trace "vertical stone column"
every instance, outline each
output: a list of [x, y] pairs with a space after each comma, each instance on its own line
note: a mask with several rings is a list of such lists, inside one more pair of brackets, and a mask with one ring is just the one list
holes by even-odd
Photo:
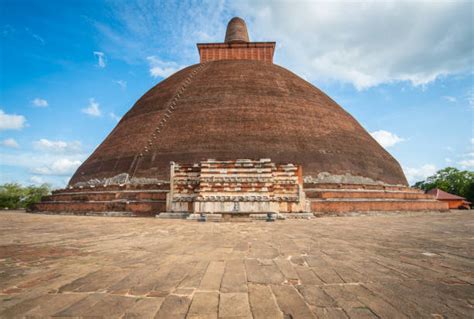
[[166, 204], [166, 210], [169, 212], [173, 211], [173, 199], [175, 190], [174, 187], [174, 176], [175, 166], [175, 162], [170, 162], [170, 190], [168, 194], [167, 193]]

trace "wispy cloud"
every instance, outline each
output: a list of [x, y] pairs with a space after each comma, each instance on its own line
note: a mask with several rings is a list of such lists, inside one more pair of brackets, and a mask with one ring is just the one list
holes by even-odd
[[474, 168], [474, 158], [472, 159], [461, 160], [459, 163], [459, 166], [460, 164], [462, 168]]
[[31, 176], [29, 180], [34, 184], [39, 185], [44, 184], [45, 182], [44, 178], [43, 177], [34, 175], [35, 176]]
[[474, 167], [474, 138], [470, 138], [470, 144], [467, 149], [468, 149], [468, 151], [460, 156], [458, 163], [463, 169], [473, 169]]
[[147, 59], [149, 63], [150, 67], [149, 71], [151, 76], [155, 78], [165, 78], [169, 76], [177, 71], [183, 67], [179, 66], [176, 62], [166, 62], [159, 59], [158, 57], [154, 56], [148, 56]]
[[127, 82], [123, 80], [114, 80], [113, 82], [118, 85], [123, 89], [126, 89], [127, 86]]
[[88, 155], [83, 151], [81, 141], [66, 141], [58, 140], [40, 139], [33, 142], [33, 149], [30, 151], [17, 151], [13, 152], [5, 150], [0, 153], [0, 160], [1, 164], [15, 167], [24, 168], [34, 176], [38, 176], [37, 181], [31, 180], [29, 181], [40, 184], [45, 181], [42, 177], [40, 181], [38, 174], [50, 176], [46, 180], [54, 183], [57, 182], [57, 177], [61, 177], [61, 186], [63, 177], [70, 176]]
[[370, 133], [375, 140], [382, 146], [385, 148], [389, 148], [403, 141], [406, 140], [400, 137], [395, 134], [385, 130], [378, 130], [380, 131], [375, 131]]
[[433, 164], [426, 164], [420, 167], [410, 167], [404, 168], [404, 171], [407, 178], [410, 184], [423, 180], [430, 176], [435, 174], [437, 170], [436, 166]]
[[467, 99], [468, 105], [472, 108], [474, 108], [474, 89], [472, 89], [467, 92], [467, 96], [466, 101]]
[[111, 117], [114, 121], [119, 122], [121, 118], [121, 117], [117, 115], [113, 112], [111, 112], [109, 113], [110, 119]]
[[19, 148], [19, 145], [15, 139], [11, 138], [7, 138], [0, 142], [0, 145], [2, 145], [6, 147], [13, 148]]
[[33, 147], [37, 150], [49, 152], [60, 153], [80, 153], [82, 150], [82, 146], [80, 141], [73, 141], [69, 142], [58, 140], [56, 141], [45, 139], [44, 138], [33, 142]]
[[32, 31], [28, 28], [25, 28], [25, 30], [31, 37], [37, 41], [42, 45], [45, 45], [46, 42], [45, 41], [42, 37]]
[[62, 153], [35, 150], [34, 152], [24, 152], [18, 153], [4, 152], [0, 153], [0, 162], [4, 165], [23, 168], [36, 175], [66, 176], [70, 176], [88, 155], [83, 153], [78, 154], [74, 154], [66, 152]]
[[81, 163], [81, 160], [73, 160], [65, 158], [61, 158], [56, 160], [49, 165], [36, 168], [32, 170], [33, 173], [41, 175], [51, 175], [62, 176], [71, 175], [78, 168]]
[[360, 90], [386, 83], [405, 81], [415, 86], [422, 86], [430, 83], [443, 76], [460, 73], [471, 72], [474, 61], [474, 28], [472, 28], [472, 3], [468, 1], [446, 1], [430, 2], [430, 6], [424, 1], [319, 1], [315, 2], [303, 1], [299, 2], [285, 1], [266, 2], [260, 1], [242, 0], [231, 3], [232, 7], [248, 19], [252, 39], [265, 40], [276, 40], [279, 45], [277, 61], [286, 65], [299, 74], [305, 74], [312, 80], [333, 80], [350, 83]]
[[94, 117], [98, 117], [101, 116], [100, 104], [97, 102], [96, 102], [94, 98], [90, 98], [89, 101], [89, 105], [81, 110], [84, 113]]
[[[438, 1], [427, 6], [425, 1], [368, 1], [364, 2], [340, 1], [295, 2], [291, 1], [205, 1], [191, 5], [187, 2], [165, 3], [154, 0], [144, 0], [137, 2], [119, 2], [110, 4], [116, 24], [114, 28], [100, 23], [96, 24], [105, 46], [123, 59], [140, 59], [153, 55], [163, 57], [164, 49], [177, 58], [176, 62], [182, 64], [197, 60], [195, 43], [223, 41], [227, 20], [235, 13], [245, 18], [249, 27], [250, 38], [254, 41], [276, 41], [278, 46], [276, 61], [312, 81], [323, 80], [350, 83], [360, 90], [386, 83], [405, 81], [415, 86], [424, 86], [443, 76], [471, 71], [474, 60], [473, 49], [474, 30], [471, 26], [472, 10], [470, 1]], [[155, 74], [166, 74], [157, 69]]]
[[9, 114], [5, 113], [4, 111], [0, 109], [0, 131], [3, 130], [19, 130], [23, 128], [26, 124], [26, 119], [23, 115]]
[[36, 99], [32, 100], [32, 104], [37, 107], [47, 107], [49, 105], [47, 100], [40, 98], [34, 98]]
[[12, 25], [7, 24], [1, 27], [1, 33], [3, 37], [8, 37], [10, 35], [14, 34], [16, 31], [16, 29], [11, 26]]
[[452, 96], [443, 96], [442, 98], [449, 102], [453, 103], [457, 101], [457, 98]]
[[93, 53], [97, 58], [97, 66], [101, 68], [105, 68], [106, 66], [106, 58], [104, 53], [99, 51], [94, 51]]
[[170, 54], [176, 57], [176, 62], [180, 64], [187, 64], [194, 63], [198, 60], [198, 56], [195, 44], [199, 42], [213, 42], [223, 40], [227, 21], [231, 15], [229, 6], [227, 1], [202, 1], [198, 3], [190, 3], [185, 1], [165, 2], [154, 0], [143, 0], [145, 1], [110, 2], [112, 17], [114, 21], [113, 27], [106, 23], [96, 22], [95, 25], [101, 38], [101, 46], [107, 49], [108, 54], [131, 63], [143, 62], [147, 57], [153, 55], [163, 57]]

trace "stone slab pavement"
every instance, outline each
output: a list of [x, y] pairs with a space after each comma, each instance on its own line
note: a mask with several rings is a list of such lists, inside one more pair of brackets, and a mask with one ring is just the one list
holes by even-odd
[[261, 221], [246, 223], [206, 223], [148, 218], [122, 218], [43, 215], [18, 212], [0, 212], [0, 318], [86, 317], [107, 318], [474, 318], [474, 212], [458, 211], [447, 213], [416, 213], [379, 216], [327, 217], [308, 220], [290, 220], [268, 223]]

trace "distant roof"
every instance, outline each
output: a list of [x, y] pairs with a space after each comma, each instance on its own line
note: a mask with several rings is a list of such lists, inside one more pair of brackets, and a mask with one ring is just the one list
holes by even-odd
[[427, 195], [428, 194], [434, 195], [438, 200], [465, 200], [465, 198], [446, 192], [437, 188], [427, 191]]

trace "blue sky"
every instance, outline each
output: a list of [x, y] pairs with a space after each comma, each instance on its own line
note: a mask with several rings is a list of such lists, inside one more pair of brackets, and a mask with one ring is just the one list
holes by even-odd
[[474, 46], [473, 3], [468, 1], [441, 2], [421, 1], [377, 1], [373, 2], [335, 1], [316, 2], [216, 1], [107, 1], [93, 0], [50, 1], [0, 0], [0, 37], [1, 41], [0, 90], [0, 183], [16, 181], [25, 184], [51, 183], [56, 187], [64, 186], [74, 171], [117, 124], [118, 119], [151, 87], [182, 67], [198, 62], [197, 42], [223, 42], [227, 20], [238, 15], [247, 21], [250, 36], [252, 41], [277, 41], [275, 62], [293, 71], [324, 91], [355, 117], [401, 164], [410, 182], [415, 182], [448, 165], [471, 170], [474, 166]]

